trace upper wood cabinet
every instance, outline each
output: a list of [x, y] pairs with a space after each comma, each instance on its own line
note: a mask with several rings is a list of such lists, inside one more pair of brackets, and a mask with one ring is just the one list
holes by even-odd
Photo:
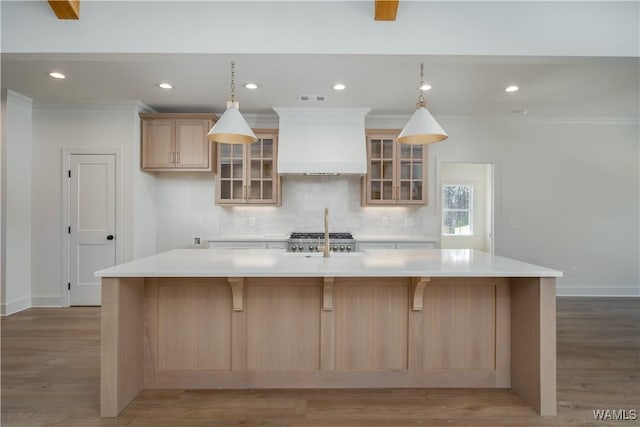
[[367, 173], [362, 180], [362, 206], [380, 206], [427, 205], [427, 200], [427, 145], [416, 145], [400, 144], [395, 140], [400, 130], [381, 130], [379, 131], [367, 131], [367, 150], [368, 168]]
[[278, 134], [277, 130], [253, 130], [259, 140], [251, 144], [217, 144], [217, 157], [218, 161], [217, 168], [218, 175], [216, 181], [216, 203], [220, 205], [280, 205], [280, 178], [277, 173], [277, 144]]
[[215, 163], [213, 157], [214, 151], [207, 137], [208, 132], [215, 122], [215, 116], [208, 114], [140, 114], [141, 120], [141, 169], [145, 171], [211, 171]]

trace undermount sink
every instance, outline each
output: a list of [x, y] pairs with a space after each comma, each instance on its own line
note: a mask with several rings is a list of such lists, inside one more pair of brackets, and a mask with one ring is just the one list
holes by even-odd
[[[283, 256], [306, 257], [322, 257], [324, 252], [283, 252]], [[362, 256], [365, 252], [331, 252], [330, 257], [341, 257]]]

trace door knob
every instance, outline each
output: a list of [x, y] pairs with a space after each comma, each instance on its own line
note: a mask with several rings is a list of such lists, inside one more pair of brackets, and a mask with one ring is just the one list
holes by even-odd
[[113, 235], [109, 235], [105, 238], [108, 240], [113, 240], [114, 238], [114, 236]]

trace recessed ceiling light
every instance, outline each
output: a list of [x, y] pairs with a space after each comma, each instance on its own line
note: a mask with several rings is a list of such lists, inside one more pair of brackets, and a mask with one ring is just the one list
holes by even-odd
[[53, 78], [58, 79], [65, 79], [66, 77], [65, 75], [59, 72], [49, 72], [48, 75]]
[[258, 88], [258, 85], [255, 83], [246, 83], [244, 86], [245, 88], [250, 90], [254, 90]]
[[341, 91], [346, 89], [346, 86], [344, 84], [340, 83], [337, 83], [332, 86], [333, 90], [337, 91]]
[[431, 85], [427, 84], [424, 84], [418, 88], [420, 89], [418, 90], [427, 91], [432, 89]]
[[519, 90], [519, 87], [515, 85], [511, 85], [505, 88], [505, 92], [506, 92], [510, 93], [515, 92]]
[[163, 89], [171, 89], [174, 87], [170, 84], [165, 82], [161, 82], [156, 84], [157, 86]]

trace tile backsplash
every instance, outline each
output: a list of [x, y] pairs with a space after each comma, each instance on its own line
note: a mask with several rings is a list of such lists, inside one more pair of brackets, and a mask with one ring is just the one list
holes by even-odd
[[353, 175], [329, 176], [308, 176], [288, 175], [282, 177], [282, 207], [255, 206], [223, 207], [215, 206], [215, 178], [207, 174], [159, 174], [156, 185], [157, 199], [158, 251], [190, 246], [193, 235], [204, 238], [220, 236], [257, 235], [266, 236], [287, 234], [293, 231], [322, 231], [324, 222], [324, 208], [329, 207], [329, 222], [331, 231], [349, 231], [356, 235], [381, 235], [434, 236], [433, 230], [437, 230], [434, 210], [430, 207], [361, 207], [361, 177]]

